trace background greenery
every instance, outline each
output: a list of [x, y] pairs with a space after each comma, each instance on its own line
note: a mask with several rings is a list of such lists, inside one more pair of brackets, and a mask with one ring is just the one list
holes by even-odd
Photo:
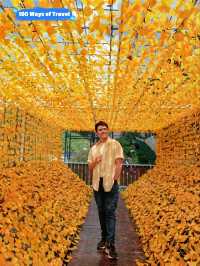
[[[123, 148], [125, 157], [125, 160], [130, 163], [143, 164], [153, 164], [155, 163], [156, 155], [154, 151], [143, 141], [148, 136], [141, 133], [125, 132], [127, 133], [123, 133], [120, 137], [116, 138], [121, 144]], [[90, 134], [89, 134], [85, 132], [81, 133], [77, 133], [73, 132], [71, 142], [71, 157], [70, 161], [79, 162], [87, 162], [88, 153], [90, 148]], [[63, 154], [64, 152], [64, 133], [62, 137], [63, 143]], [[85, 139], [81, 137], [88, 137], [88, 139]], [[78, 137], [80, 138], [73, 139], [73, 137]], [[138, 139], [136, 138], [140, 138], [140, 140]]]
[[[121, 143], [121, 144], [123, 148], [125, 156], [126, 157], [128, 162], [132, 163], [143, 164], [153, 164], [155, 163], [156, 155], [154, 151], [143, 141], [146, 137], [141, 135], [140, 133], [128, 133], [130, 132], [126, 133], [117, 140]], [[136, 139], [139, 138], [143, 140]]]

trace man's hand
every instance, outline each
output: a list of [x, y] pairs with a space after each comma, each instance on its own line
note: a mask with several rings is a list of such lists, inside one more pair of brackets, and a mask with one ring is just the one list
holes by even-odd
[[91, 174], [94, 168], [95, 168], [97, 164], [101, 162], [102, 158], [102, 155], [99, 155], [101, 156], [97, 156], [90, 164], [89, 162], [89, 167]]
[[99, 163], [102, 161], [102, 155], [98, 156], [97, 156], [94, 161], [94, 167]]

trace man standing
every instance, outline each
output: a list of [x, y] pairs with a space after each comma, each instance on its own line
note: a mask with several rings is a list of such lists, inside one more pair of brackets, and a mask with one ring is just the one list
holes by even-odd
[[88, 162], [90, 177], [92, 177], [92, 183], [95, 200], [97, 205], [99, 218], [101, 229], [101, 241], [98, 243], [97, 248], [99, 250], [104, 250], [110, 259], [117, 259], [117, 253], [115, 247], [115, 237], [116, 215], [115, 213], [119, 196], [119, 186], [117, 181], [120, 176], [124, 157], [123, 152], [122, 146], [117, 140], [113, 139], [108, 136], [108, 125], [104, 121], [100, 121], [95, 124], [95, 129], [96, 133], [100, 140], [94, 145], [91, 148], [88, 155]]

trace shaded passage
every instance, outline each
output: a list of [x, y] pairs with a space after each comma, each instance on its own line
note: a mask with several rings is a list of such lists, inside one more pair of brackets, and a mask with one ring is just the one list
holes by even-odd
[[109, 265], [128, 266], [132, 266], [136, 265], [135, 260], [137, 259], [144, 260], [145, 256], [140, 243], [139, 238], [136, 232], [135, 226], [129, 216], [128, 211], [123, 200], [120, 195], [116, 212], [117, 216], [116, 231], [116, 248], [119, 257], [117, 261], [111, 260], [107, 258], [105, 254], [101, 251], [97, 251], [96, 247], [98, 242], [101, 238], [100, 230], [100, 226], [98, 218], [97, 208], [96, 203], [93, 196], [93, 198], [89, 208], [87, 217], [83, 226], [80, 233], [80, 240], [77, 247], [79, 247], [72, 254], [73, 258], [69, 264], [69, 266], [102, 266]]

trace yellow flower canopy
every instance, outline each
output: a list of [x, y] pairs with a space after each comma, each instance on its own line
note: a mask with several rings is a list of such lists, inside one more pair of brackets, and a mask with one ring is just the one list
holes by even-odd
[[[1, 102], [13, 102], [18, 106], [62, 129], [79, 131], [88, 130], [94, 130], [94, 123], [100, 120], [106, 121], [112, 131], [156, 131], [169, 125], [188, 112], [199, 107], [200, 99], [200, 16], [199, 1], [185, 0], [140, 0], [130, 1], [68, 0], [43, 0], [39, 1], [21, 0], [0, 1], [0, 98]], [[76, 17], [75, 21], [22, 21], [16, 19], [16, 10], [27, 8], [33, 8], [36, 6], [50, 8], [61, 8], [65, 7], [71, 10]]]

